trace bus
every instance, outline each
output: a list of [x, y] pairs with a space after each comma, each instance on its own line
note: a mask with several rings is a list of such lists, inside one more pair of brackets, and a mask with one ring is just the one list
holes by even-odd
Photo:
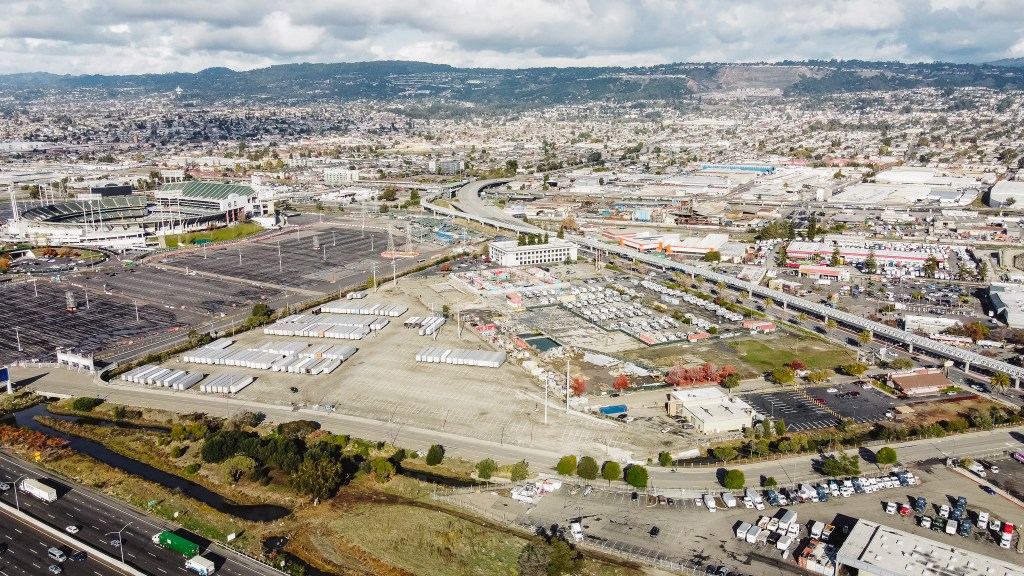
[[1019, 452], [1014, 452], [1012, 456], [1014, 460], [1015, 460], [1021, 463], [1024, 463], [1024, 452], [1017, 451]]

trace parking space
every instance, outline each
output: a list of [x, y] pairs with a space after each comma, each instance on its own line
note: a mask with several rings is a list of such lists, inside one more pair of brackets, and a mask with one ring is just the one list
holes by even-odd
[[905, 402], [891, 398], [873, 387], [865, 388], [856, 383], [837, 383], [831, 385], [801, 389], [807, 396], [796, 390], [791, 390], [766, 393], [752, 393], [743, 395], [744, 399], [758, 410], [761, 415], [772, 420], [784, 419], [789, 431], [796, 431], [835, 426], [837, 418], [848, 418], [860, 423], [875, 422], [890, 419], [892, 409]]
[[823, 408], [821, 404], [814, 402], [794, 391], [782, 391], [769, 393], [754, 393], [742, 395], [743, 399], [753, 406], [761, 415], [774, 421], [780, 419], [785, 422], [788, 431], [795, 431], [831, 427], [836, 424], [836, 417]]
[[[5, 304], [6, 320], [10, 330], [7, 337], [0, 339], [0, 363], [10, 363], [21, 360], [55, 361], [55, 348], [63, 347], [90, 352], [95, 352], [110, 346], [157, 335], [187, 325], [187, 319], [180, 317], [172, 310], [143, 303], [138, 305], [138, 319], [133, 301], [104, 294], [100, 291], [89, 291], [88, 298], [84, 289], [69, 284], [40, 281], [34, 284], [28, 283], [0, 285], [0, 296]], [[66, 291], [71, 291], [78, 306], [77, 311], [67, 311]]]

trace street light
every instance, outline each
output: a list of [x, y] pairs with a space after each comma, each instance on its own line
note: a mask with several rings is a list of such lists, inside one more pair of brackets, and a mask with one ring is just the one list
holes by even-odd
[[14, 493], [16, 504], [16, 509], [20, 512], [20, 503], [18, 497], [18, 483], [27, 476], [23, 475], [16, 480], [15, 480], [13, 485], [14, 489]]
[[121, 557], [121, 562], [126, 565], [124, 558], [124, 542], [122, 536], [122, 532], [126, 530], [131, 524], [131, 521], [121, 529], [115, 532], [110, 532], [104, 535], [107, 536], [114, 534], [118, 534], [118, 540]]

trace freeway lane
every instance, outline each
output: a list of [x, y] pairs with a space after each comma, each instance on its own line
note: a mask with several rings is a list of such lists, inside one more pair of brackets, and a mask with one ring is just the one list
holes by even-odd
[[[66, 543], [58, 540], [49, 534], [0, 507], [0, 520], [4, 527], [0, 541], [0, 546], [6, 545], [7, 549], [0, 557], [0, 574], [7, 576], [24, 575], [49, 575], [48, 567], [56, 563], [47, 556], [48, 548], [55, 547], [62, 548], [66, 553], [70, 553]], [[116, 565], [90, 555], [85, 561], [75, 562], [68, 560], [62, 564], [64, 574], [71, 576], [91, 576], [95, 574], [127, 574]]]
[[[126, 563], [141, 571], [156, 576], [172, 574], [188, 574], [181, 555], [154, 544], [150, 539], [154, 534], [176, 528], [90, 489], [56, 479], [48, 484], [58, 487], [59, 499], [49, 505], [23, 493], [18, 494], [21, 511], [59, 530], [63, 530], [70, 525], [77, 525], [80, 530], [76, 535], [68, 535], [72, 541], [80, 541], [119, 558], [120, 552], [109, 543], [118, 538], [107, 534], [122, 529], [127, 523], [131, 525], [122, 533]], [[203, 554], [218, 564], [218, 574], [233, 576], [270, 576], [279, 573], [251, 559], [241, 557], [230, 551], [214, 547]], [[55, 479], [52, 475], [31, 464], [6, 455], [0, 455], [0, 477], [12, 481], [22, 476]], [[14, 485], [0, 497], [8, 504], [15, 506]], [[190, 539], [199, 544], [204, 541], [193, 535]], [[109, 568], [96, 574], [112, 574]], [[43, 574], [46, 568], [44, 564], [42, 572], [28, 572]], [[69, 573], [73, 563], [68, 562]], [[45, 548], [41, 558], [45, 560]], [[89, 571], [80, 574], [93, 574]]]

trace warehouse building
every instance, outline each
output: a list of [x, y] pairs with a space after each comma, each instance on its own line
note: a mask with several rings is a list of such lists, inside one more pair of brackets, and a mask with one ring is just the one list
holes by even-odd
[[578, 250], [576, 244], [556, 238], [551, 238], [548, 243], [533, 245], [519, 245], [518, 241], [506, 241], [492, 242], [489, 247], [489, 256], [492, 262], [506, 267], [559, 263], [569, 260], [576, 261]]
[[989, 299], [995, 315], [1005, 322], [1010, 328], [1024, 328], [1024, 286], [1009, 284], [992, 284], [989, 288]]
[[716, 386], [671, 391], [666, 407], [670, 416], [681, 415], [694, 425], [696, 430], [704, 434], [716, 434], [739, 431], [751, 426], [754, 410], [750, 405], [737, 397], [729, 397]]
[[1005, 207], [1009, 206], [1024, 207], [1024, 181], [1012, 180], [1013, 181], [1004, 180], [996, 183], [992, 188], [989, 195], [989, 205], [993, 207]]
[[837, 574], [843, 566], [856, 570], [861, 575], [894, 576], [919, 576], [955, 574], [961, 576], [1012, 576], [1021, 574], [1021, 566], [970, 551], [952, 542], [940, 542], [859, 518], [836, 553]]

